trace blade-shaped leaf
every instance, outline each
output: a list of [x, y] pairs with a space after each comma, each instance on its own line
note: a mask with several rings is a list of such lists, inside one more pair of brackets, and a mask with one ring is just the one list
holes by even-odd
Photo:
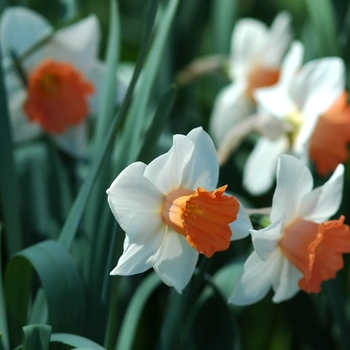
[[23, 327], [22, 332], [22, 343], [23, 349], [28, 350], [48, 350], [50, 345], [50, 341], [51, 331], [52, 327], [48, 325], [42, 324], [38, 324], [34, 325], [30, 325]]
[[84, 337], [73, 334], [63, 333], [53, 333], [51, 336], [51, 342], [57, 342], [65, 344], [71, 346], [79, 348], [88, 348], [94, 350], [105, 350], [103, 347], [96, 343]]
[[119, 349], [127, 350], [132, 349], [134, 340], [136, 335], [136, 331], [141, 314], [146, 303], [150, 296], [156, 288], [160, 285], [161, 281], [157, 275], [153, 272], [145, 278], [139, 286], [135, 292], [128, 306], [119, 335], [115, 350], [121, 350]]
[[48, 310], [49, 320], [48, 320], [54, 331], [67, 331], [76, 332], [82, 329], [85, 311], [84, 298], [85, 295], [83, 283], [80, 276], [73, 259], [65, 247], [55, 241], [47, 241], [39, 243], [19, 252], [10, 259], [5, 272], [5, 295], [7, 308], [9, 319], [9, 326], [11, 330], [10, 337], [12, 342], [19, 342], [19, 329], [27, 324], [30, 301], [30, 296], [32, 292], [32, 277], [33, 271], [35, 271], [46, 297]]

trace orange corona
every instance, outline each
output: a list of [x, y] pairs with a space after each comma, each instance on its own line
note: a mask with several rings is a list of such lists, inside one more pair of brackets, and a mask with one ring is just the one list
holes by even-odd
[[229, 224], [236, 220], [239, 209], [239, 202], [235, 197], [224, 195], [225, 190], [227, 186], [223, 186], [209, 193], [200, 187], [196, 191], [185, 189], [178, 189], [171, 192], [165, 196], [162, 211], [162, 215], [165, 222], [177, 232], [186, 237], [186, 242], [199, 252], [209, 257], [218, 251], [226, 250], [229, 246], [232, 233]]
[[350, 252], [350, 235], [349, 226], [344, 224], [344, 215], [337, 220], [332, 220], [319, 224], [301, 219], [297, 219], [291, 224], [287, 226], [281, 239], [279, 245], [287, 259], [305, 275], [299, 281], [299, 287], [303, 290], [309, 293], [318, 293], [321, 289], [321, 282], [335, 277], [336, 272], [343, 267], [342, 253]]
[[90, 82], [86, 81], [82, 74], [75, 69], [71, 64], [63, 62], [56, 62], [51, 59], [46, 59], [38, 66], [34, 70], [28, 77], [28, 97], [23, 107], [30, 121], [40, 123], [42, 127], [46, 132], [63, 133], [68, 126], [77, 125], [88, 115], [88, 96], [94, 92], [94, 87]]

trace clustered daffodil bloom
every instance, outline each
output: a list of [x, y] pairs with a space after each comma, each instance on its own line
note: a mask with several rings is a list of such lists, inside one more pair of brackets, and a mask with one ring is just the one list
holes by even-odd
[[292, 17], [286, 12], [282, 12], [277, 15], [270, 28], [264, 23], [255, 19], [251, 19], [247, 18], [238, 20], [232, 33], [231, 48], [229, 67], [229, 75], [232, 83], [222, 89], [216, 98], [210, 120], [210, 133], [217, 145], [220, 146], [229, 130], [233, 127], [241, 120], [255, 111], [255, 103], [254, 92], [256, 88], [271, 85], [277, 82], [279, 75], [281, 61], [292, 39], [290, 22]]
[[335, 277], [336, 272], [343, 267], [342, 253], [350, 252], [350, 235], [349, 226], [345, 225], [343, 215], [339, 219], [327, 221], [339, 208], [342, 196], [344, 165], [339, 165], [331, 177], [323, 186], [313, 189], [313, 181], [311, 173], [303, 162], [292, 156], [282, 155], [279, 159], [277, 174], [277, 185], [274, 195], [270, 218], [271, 224], [262, 230], [250, 230], [254, 247], [254, 250], [245, 263], [243, 272], [236, 284], [229, 301], [235, 304], [242, 305], [254, 303], [262, 299], [272, 287], [274, 291], [273, 301], [277, 303], [291, 298], [301, 289], [309, 293], [316, 293], [320, 291], [322, 282]]
[[309, 142], [320, 116], [326, 113], [343, 93], [345, 84], [345, 70], [343, 61], [337, 57], [332, 57], [313, 60], [302, 66], [303, 48], [301, 42], [294, 42], [291, 47], [283, 62], [279, 82], [271, 87], [255, 89], [254, 95], [258, 106], [258, 114], [269, 121], [265, 134], [260, 137], [248, 158], [244, 168], [243, 183], [247, 190], [254, 195], [259, 195], [270, 189], [274, 181], [278, 155], [285, 153], [291, 153], [307, 161], [309, 154]]
[[[40, 135], [42, 131], [51, 132], [58, 144], [67, 151], [77, 155], [85, 151], [87, 140], [87, 128], [84, 119], [89, 115], [96, 115], [98, 108], [104, 76], [104, 64], [98, 59], [100, 38], [100, 28], [97, 16], [92, 14], [85, 18], [56, 31], [46, 19], [35, 11], [19, 6], [9, 6], [1, 13], [0, 24], [0, 41], [2, 52], [2, 63], [5, 73], [5, 78], [11, 121], [12, 139], [16, 142], [22, 142], [30, 140]], [[13, 53], [18, 58], [25, 77], [23, 78], [14, 64]], [[120, 93], [125, 87], [121, 87], [116, 96], [116, 102]], [[33, 50], [28, 56], [28, 50]]]
[[319, 118], [314, 131], [310, 139], [309, 152], [310, 159], [314, 162], [317, 172], [322, 175], [327, 175], [335, 169], [338, 164], [345, 163], [348, 159], [348, 145], [350, 142], [350, 107], [348, 103], [348, 94], [345, 90], [326, 112], [326, 113]]
[[143, 272], [152, 267], [167, 286], [173, 286], [179, 293], [186, 286], [193, 273], [200, 252], [209, 258], [213, 253], [227, 249], [231, 240], [242, 238], [248, 235], [251, 225], [245, 210], [235, 197], [225, 193], [226, 185], [216, 189], [219, 169], [216, 151], [211, 138], [200, 128], [195, 128], [187, 135], [174, 135], [172, 148], [166, 153], [153, 160], [149, 165], [139, 162], [133, 163], [120, 173], [107, 191], [109, 205], [116, 219], [125, 232], [124, 252], [111, 274], [129, 275]]

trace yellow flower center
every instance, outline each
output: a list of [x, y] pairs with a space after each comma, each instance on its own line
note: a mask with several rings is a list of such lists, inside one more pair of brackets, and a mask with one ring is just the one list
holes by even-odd
[[218, 251], [226, 250], [229, 246], [232, 233], [229, 224], [236, 220], [239, 209], [239, 202], [235, 197], [224, 195], [225, 190], [227, 186], [223, 186], [214, 191], [210, 192], [198, 187], [195, 191], [187, 189], [178, 189], [171, 192], [165, 196], [162, 211], [162, 215], [165, 222], [177, 232], [185, 237], [188, 244], [201, 253], [209, 257]]

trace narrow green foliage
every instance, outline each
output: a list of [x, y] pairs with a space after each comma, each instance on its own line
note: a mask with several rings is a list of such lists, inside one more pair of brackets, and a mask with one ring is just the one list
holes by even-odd
[[51, 342], [56, 342], [61, 343], [77, 348], [88, 348], [94, 350], [106, 350], [98, 344], [84, 337], [73, 334], [63, 333], [53, 333], [51, 337]]
[[[146, 112], [153, 86], [159, 70], [159, 66], [164, 53], [164, 49], [168, 41], [170, 31], [176, 12], [179, 0], [170, 0], [167, 5], [167, 6], [157, 24], [157, 29], [154, 41], [145, 66], [143, 72], [142, 81], [142, 85], [135, 93], [135, 97], [130, 108], [125, 126], [123, 132], [123, 145], [120, 149], [119, 156], [125, 160], [124, 167], [136, 159], [140, 146], [141, 136], [145, 129], [147, 121]], [[134, 147], [129, 147], [131, 143]]]
[[0, 205], [2, 212], [3, 226], [7, 251], [9, 256], [20, 250], [22, 247], [21, 222], [19, 195], [18, 182], [13, 160], [9, 113], [7, 107], [7, 100], [2, 67], [0, 67], [0, 152]]
[[117, 85], [116, 75], [120, 49], [120, 24], [118, 7], [116, 0], [110, 0], [110, 22], [109, 33], [106, 57], [106, 66], [104, 74], [104, 81], [102, 89], [102, 96], [100, 101], [96, 130], [94, 144], [96, 150], [100, 146], [107, 132], [115, 113], [115, 109]]
[[137, 159], [146, 163], [152, 160], [152, 152], [154, 148], [156, 142], [159, 138], [165, 127], [172, 108], [174, 104], [176, 96], [176, 90], [175, 86], [170, 86], [164, 93], [161, 99], [150, 125], [147, 130], [142, 143]]
[[150, 296], [156, 288], [160, 285], [161, 281], [156, 274], [153, 272], [145, 278], [134, 293], [132, 298], [128, 306], [126, 314], [124, 317], [122, 326], [119, 334], [118, 341], [116, 345], [115, 350], [128, 350], [133, 348], [133, 344], [136, 336], [136, 332], [139, 320], [142, 312], [146, 303]]
[[100, 169], [104, 162], [106, 154], [112, 146], [115, 135], [118, 129], [125, 117], [134, 89], [142, 68], [150, 42], [150, 34], [151, 34], [155, 18], [157, 6], [154, 5], [158, 1], [154, 0], [150, 2], [153, 6], [150, 6], [151, 11], [148, 13], [144, 35], [139, 55], [132, 78], [125, 97], [116, 117], [114, 118], [106, 136], [95, 158], [89, 173], [86, 178], [75, 201], [63, 228], [60, 234], [59, 241], [68, 248], [70, 247], [85, 208], [86, 203], [89, 197], [92, 187]]
[[319, 40], [319, 44], [320, 55], [325, 56], [335, 55], [339, 55], [339, 48], [337, 38], [337, 32], [334, 11], [331, 0], [305, 0], [306, 6], [310, 17]]
[[52, 326], [41, 324], [34, 324], [23, 327], [22, 332], [22, 342], [23, 350], [49, 350], [51, 331]]
[[59, 243], [54, 241], [47, 241], [34, 245], [16, 254], [8, 263], [5, 273], [5, 292], [6, 302], [9, 319], [9, 326], [11, 330], [10, 337], [12, 343], [18, 342], [19, 328], [27, 324], [30, 301], [30, 297], [32, 293], [32, 275], [34, 271], [38, 277], [46, 297], [48, 310], [48, 320], [54, 331], [80, 331], [83, 324], [85, 311], [84, 295], [85, 297], [84, 286], [74, 261], [66, 248]]
[[1, 253], [1, 235], [2, 237], [1, 230], [2, 228], [0, 223], [0, 350], [2, 350], [9, 349], [8, 336], [8, 330], [6, 316], [6, 310], [4, 294], [3, 278], [2, 274]]
[[230, 50], [230, 45], [232, 32], [237, 14], [238, 0], [217, 0], [212, 3], [213, 8], [212, 15], [213, 35], [214, 53], [223, 54], [229, 54]]

